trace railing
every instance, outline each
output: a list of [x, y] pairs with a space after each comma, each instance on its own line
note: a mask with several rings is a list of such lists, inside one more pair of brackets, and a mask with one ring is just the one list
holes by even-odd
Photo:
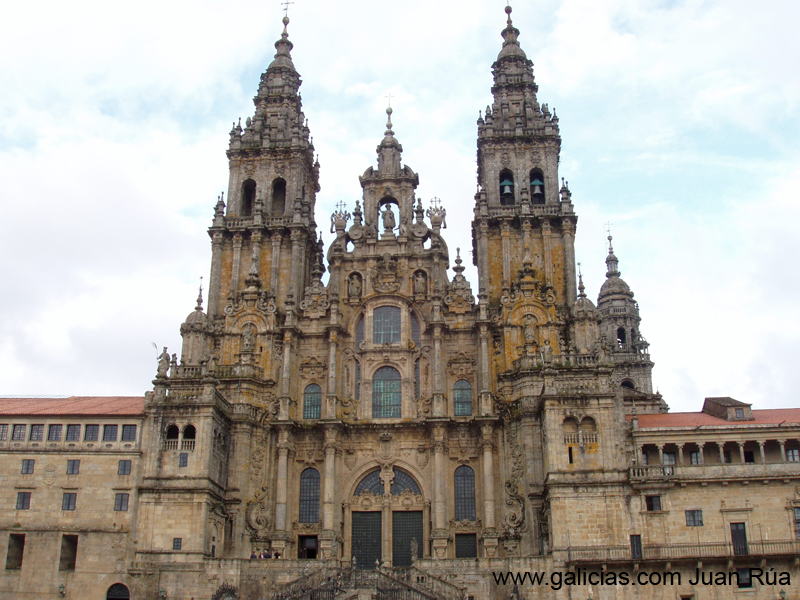
[[680, 480], [712, 480], [732, 478], [759, 478], [795, 476], [800, 472], [800, 462], [782, 462], [776, 463], [703, 464], [699, 465], [641, 465], [629, 467], [629, 478], [632, 483], [643, 483], [649, 481]]
[[405, 569], [394, 569], [393, 572], [395, 576], [411, 584], [415, 583], [428, 589], [434, 593], [439, 598], [446, 600], [463, 600], [465, 593], [463, 589], [444, 580], [434, 576], [413, 566]]
[[564, 444], [576, 444], [580, 445], [591, 444], [596, 444], [598, 440], [597, 433], [572, 433], [564, 435]]
[[178, 448], [178, 440], [174, 440], [170, 439], [171, 440], [165, 440], [164, 443], [164, 449], [167, 450], [177, 450]]
[[183, 439], [181, 445], [181, 449], [183, 450], [194, 451], [195, 447], [195, 440], [189, 439]]
[[582, 546], [567, 548], [568, 562], [575, 563], [595, 563], [695, 559], [726, 558], [737, 556], [800, 556], [800, 540], [774, 540], [772, 541], [750, 541], [746, 543], [717, 542], [690, 544], [645, 545], [634, 553], [629, 545], [597, 547]]

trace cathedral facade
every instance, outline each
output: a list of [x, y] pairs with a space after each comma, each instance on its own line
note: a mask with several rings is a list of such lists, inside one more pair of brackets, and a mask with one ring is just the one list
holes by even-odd
[[[781, 591], [797, 594], [800, 519], [800, 410], [757, 411], [731, 398], [708, 398], [701, 413], [671, 414], [652, 386], [649, 346], [640, 329], [639, 309], [609, 240], [606, 278], [595, 305], [587, 296], [575, 263], [576, 216], [570, 192], [558, 173], [561, 140], [557, 116], [539, 102], [537, 85], [507, 8], [508, 20], [493, 71], [492, 102], [477, 123], [478, 190], [473, 201], [472, 252], [478, 273], [477, 290], [464, 278], [461, 251], [447, 247], [445, 207], [424, 205], [415, 192], [420, 177], [403, 159], [390, 117], [377, 148], [377, 163], [358, 177], [364, 194], [349, 212], [343, 204], [330, 217], [331, 245], [323, 247], [315, 206], [320, 171], [299, 97], [300, 81], [286, 27], [257, 91], [254, 115], [230, 131], [228, 203], [219, 197], [211, 226], [211, 272], [205, 310], [202, 295], [182, 326], [181, 357], [163, 350], [152, 390], [142, 399], [78, 399], [57, 403], [1, 400], [0, 448], [7, 460], [3, 521], [6, 574], [0, 586], [3, 597], [182, 598], [459, 598], [776, 598]], [[626, 585], [615, 574], [679, 574], [666, 585]], [[703, 570], [736, 575], [735, 583], [690, 583]], [[545, 573], [545, 582], [497, 580], [503, 574]], [[61, 499], [62, 515], [47, 517], [45, 505]], [[775, 572], [774, 580], [750, 578], [751, 568]], [[32, 461], [31, 472], [17, 475], [18, 459]], [[43, 553], [53, 559], [46, 573], [34, 558]]]

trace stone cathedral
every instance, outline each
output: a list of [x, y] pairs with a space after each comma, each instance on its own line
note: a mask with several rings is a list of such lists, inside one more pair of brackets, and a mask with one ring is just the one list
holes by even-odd
[[[36, 597], [309, 599], [704, 598], [731, 598], [744, 587], [751, 598], [774, 598], [779, 591], [797, 591], [800, 519], [800, 409], [755, 410], [733, 398], [708, 398], [699, 413], [671, 414], [651, 383], [651, 361], [634, 294], [623, 279], [609, 238], [605, 280], [595, 305], [587, 296], [575, 262], [576, 215], [570, 191], [558, 172], [561, 141], [557, 116], [539, 101], [532, 63], [521, 48], [510, 9], [493, 71], [492, 101], [477, 122], [478, 189], [473, 203], [472, 252], [479, 276], [476, 290], [466, 279], [460, 250], [446, 244], [446, 207], [416, 196], [420, 175], [404, 163], [390, 108], [375, 164], [358, 176], [363, 192], [350, 210], [341, 202], [329, 221], [334, 240], [324, 248], [315, 204], [320, 171], [298, 91], [301, 84], [285, 23], [274, 60], [260, 79], [253, 115], [230, 131], [228, 194], [216, 203], [211, 229], [211, 269], [205, 309], [202, 295], [180, 329], [184, 341], [180, 355], [162, 352], [153, 389], [143, 398], [76, 398], [64, 403], [0, 400], [0, 448], [9, 466], [2, 518], [6, 571], [0, 590], [2, 597]], [[585, 579], [586, 572], [683, 573], [683, 581], [650, 588]], [[692, 574], [703, 565], [738, 577], [733, 587], [692, 585]], [[546, 584], [497, 582], [503, 572], [545, 572]], [[793, 579], [769, 584], [748, 573], [767, 564]], [[63, 514], [54, 520], [41, 511], [60, 500]], [[60, 556], [50, 571], [36, 563], [37, 556]], [[557, 586], [551, 576], [578, 576], [577, 583]], [[107, 509], [82, 513], [92, 503]]]

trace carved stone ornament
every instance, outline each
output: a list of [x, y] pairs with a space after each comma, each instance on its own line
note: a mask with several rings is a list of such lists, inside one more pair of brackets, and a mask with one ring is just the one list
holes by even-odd
[[327, 365], [325, 361], [320, 361], [313, 356], [301, 362], [300, 369], [301, 375], [306, 379], [311, 379], [321, 377], [327, 370]]
[[472, 310], [475, 301], [475, 297], [471, 292], [471, 288], [469, 283], [463, 275], [465, 269], [462, 265], [462, 260], [460, 257], [460, 249], [457, 249], [457, 256], [455, 260], [456, 266], [454, 267], [455, 275], [452, 282], [448, 284], [444, 302], [449, 311], [456, 314], [463, 314]]
[[302, 535], [313, 534], [317, 534], [321, 531], [321, 527], [320, 523], [303, 523], [293, 522], [292, 526], [292, 530], [297, 534]]
[[456, 357], [450, 359], [447, 364], [450, 374], [459, 378], [467, 376], [475, 372], [475, 360], [467, 356], [462, 352], [459, 352]]
[[481, 530], [482, 524], [480, 519], [472, 521], [466, 520], [458, 521], [450, 520], [450, 526], [451, 530], [457, 532], [477, 532]]
[[303, 310], [306, 317], [313, 319], [324, 317], [330, 305], [327, 289], [320, 280], [316, 280], [310, 285], [306, 287], [304, 298], [300, 303], [299, 308]]
[[376, 265], [371, 274], [372, 288], [379, 293], [395, 293], [399, 288], [403, 279], [399, 272], [399, 264], [397, 258], [386, 254], [378, 259]]
[[426, 467], [429, 461], [429, 452], [425, 446], [421, 446], [417, 448], [415, 455], [415, 462], [418, 467], [422, 468]]

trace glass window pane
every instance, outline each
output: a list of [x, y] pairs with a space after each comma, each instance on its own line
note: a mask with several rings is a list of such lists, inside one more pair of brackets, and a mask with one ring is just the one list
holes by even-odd
[[62, 433], [62, 425], [58, 424], [59, 425], [50, 425], [48, 432], [48, 441], [60, 441]]
[[463, 520], [472, 521], [476, 520], [475, 484], [474, 470], [466, 465], [462, 465], [455, 470], [454, 479], [455, 513], [455, 521], [461, 521]]
[[402, 397], [401, 390], [402, 383], [400, 373], [392, 367], [384, 366], [377, 370], [373, 378], [373, 418], [401, 418]]
[[454, 386], [454, 412], [455, 416], [468, 416], [472, 414], [472, 395], [471, 384], [465, 380], [458, 380]]
[[116, 441], [118, 436], [118, 425], [105, 425], [103, 435], [103, 441]]
[[321, 416], [321, 387], [316, 384], [311, 384], [306, 387], [304, 395], [303, 416], [304, 419], [319, 419]]
[[136, 425], [123, 425], [122, 432], [122, 441], [136, 441], [137, 427]]
[[375, 309], [373, 313], [373, 344], [396, 343], [400, 343], [400, 330], [401, 312], [399, 308], [395, 307], [383, 306]]
[[98, 441], [99, 435], [99, 425], [86, 425], [85, 429], [85, 433], [84, 440], [87, 441]]
[[66, 441], [80, 441], [80, 433], [81, 425], [67, 425]]
[[299, 523], [319, 523], [320, 477], [319, 472], [315, 469], [309, 468], [303, 471], [301, 475], [300, 485]]
[[30, 440], [33, 441], [42, 441], [44, 437], [44, 424], [38, 425], [31, 425]]

